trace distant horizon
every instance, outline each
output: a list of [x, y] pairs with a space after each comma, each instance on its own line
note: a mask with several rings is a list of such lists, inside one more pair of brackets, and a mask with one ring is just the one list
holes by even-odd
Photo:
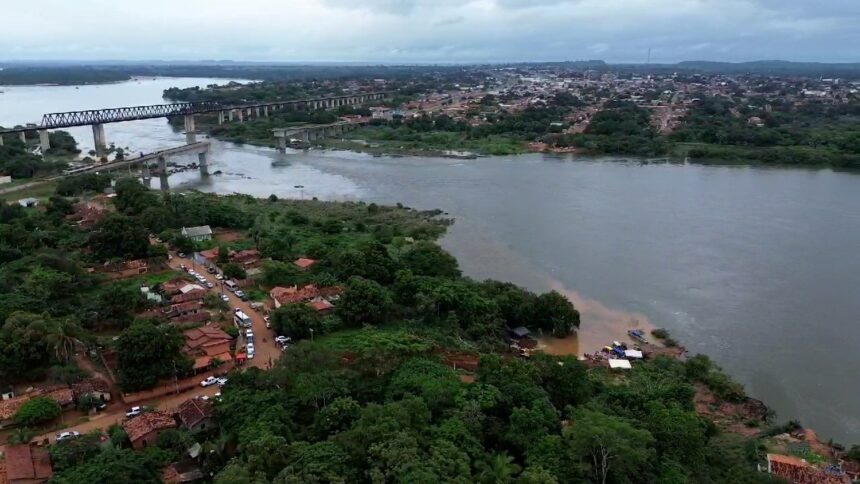
[[380, 61], [368, 60], [344, 61], [339, 60], [325, 61], [299, 61], [223, 59], [103, 59], [0, 59], [0, 64], [15, 65], [145, 65], [159, 64], [176, 65], [239, 64], [267, 66], [336, 66], [340, 65], [359, 66], [470, 66], [493, 65], [530, 64], [598, 63], [609, 65], [640, 66], [668, 66], [689, 63], [741, 65], [746, 64], [764, 64], [769, 63], [796, 64], [847, 65], [860, 64], [860, 59], [853, 61], [791, 60], [775, 58], [765, 58], [745, 61], [711, 60], [691, 58], [677, 61], [610, 61], [603, 59], [549, 60], [498, 60], [476, 61]]

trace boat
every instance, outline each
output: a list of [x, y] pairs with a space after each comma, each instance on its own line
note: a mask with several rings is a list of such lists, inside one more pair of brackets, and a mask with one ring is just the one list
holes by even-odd
[[629, 336], [633, 339], [639, 341], [643, 343], [647, 343], [648, 342], [643, 331], [640, 329], [631, 329], [627, 331], [628, 336]]

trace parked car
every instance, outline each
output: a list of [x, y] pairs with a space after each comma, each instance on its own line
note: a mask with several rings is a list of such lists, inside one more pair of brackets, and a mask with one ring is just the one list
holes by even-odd
[[235, 295], [241, 299], [243, 301], [247, 299], [247, 298], [246, 294], [242, 291], [240, 290], [236, 290], [235, 293]]
[[220, 274], [215, 274], [216, 281], [217, 280], [223, 280], [223, 275], [219, 273]]
[[271, 323], [269, 315], [264, 317], [265, 324], [267, 329], [270, 329], [271, 327]]
[[185, 258], [186, 256], [183, 252], [179, 252], [177, 255], [181, 258]]
[[126, 414], [125, 414], [127, 418], [132, 418], [137, 416], [141, 414], [143, 410], [143, 408], [139, 406], [135, 406], [126, 411]]
[[59, 442], [69, 439], [71, 439], [76, 438], [80, 436], [80, 433], [76, 431], [65, 431], [67, 432], [63, 432], [56, 434], [56, 441]]
[[259, 302], [253, 302], [248, 305], [252, 308], [250, 309], [258, 310], [263, 307], [263, 304]]
[[251, 329], [247, 329], [245, 333], [245, 337], [248, 342], [253, 342], [254, 340], [254, 334], [252, 330]]
[[218, 379], [213, 376], [209, 376], [199, 383], [203, 387], [207, 387], [218, 383]]
[[283, 345], [292, 340], [290, 339], [292, 338], [285, 336], [276, 336], [274, 340], [277, 344]]
[[214, 283], [210, 282], [211, 281], [206, 281], [205, 283], [208, 288], [214, 288]]
[[255, 355], [255, 348], [253, 343], [248, 343], [246, 347], [246, 355], [248, 359], [253, 359]]
[[227, 380], [229, 379], [221, 377], [223, 378], [218, 378], [217, 383], [217, 384], [219, 387], [223, 387], [229, 381]]
[[225, 294], [221, 293], [223, 294], [220, 294], [220, 299], [225, 302], [229, 302], [229, 297]]

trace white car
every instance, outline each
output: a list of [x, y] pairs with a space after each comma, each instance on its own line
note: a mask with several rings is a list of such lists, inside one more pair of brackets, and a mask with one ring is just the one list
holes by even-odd
[[225, 294], [220, 294], [220, 299], [225, 302], [229, 302], [229, 297]]
[[248, 343], [246, 347], [246, 354], [248, 359], [253, 359], [255, 354], [255, 348], [253, 343]]
[[139, 406], [134, 406], [136, 407], [131, 407], [125, 414], [127, 418], [132, 418], [137, 416], [141, 414], [143, 409]]
[[249, 340], [253, 340], [254, 338], [254, 334], [252, 329], [247, 329], [245, 333], [245, 338]]
[[205, 283], [208, 288], [214, 288], [214, 283], [210, 282], [211, 281], [206, 281]]
[[220, 273], [215, 275], [215, 278], [220, 281], [220, 280], [224, 280], [223, 279], [222, 273], [221, 275]]
[[203, 387], [207, 387], [217, 383], [218, 379], [213, 376], [209, 376], [199, 383]]
[[64, 432], [56, 434], [56, 441], [59, 442], [69, 439], [75, 438], [80, 436], [80, 433], [76, 431], [66, 431], [68, 432]]
[[278, 336], [274, 338], [275, 342], [281, 345], [283, 345], [292, 340], [290, 339], [292, 338], [285, 336]]
[[217, 384], [219, 387], [223, 387], [228, 381], [228, 379], [223, 377], [217, 379]]

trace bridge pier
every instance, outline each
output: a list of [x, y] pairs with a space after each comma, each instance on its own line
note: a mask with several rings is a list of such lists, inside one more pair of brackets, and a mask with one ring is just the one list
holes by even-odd
[[0, 146], [4, 146], [4, 139], [2, 135], [0, 135]]
[[260, 107], [256, 107], [255, 110], [255, 114], [256, 118], [260, 118], [261, 116], [261, 112]]
[[163, 156], [158, 156], [158, 165], [160, 184], [160, 189], [165, 191], [169, 190], [168, 177], [166, 158]]
[[275, 133], [276, 141], [276, 147], [277, 151], [281, 152], [285, 152], [287, 141], [286, 132], [280, 133]]
[[264, 117], [268, 117], [269, 115], [269, 108], [268, 106], [264, 106], [263, 109], [263, 113]]
[[106, 142], [104, 128], [103, 124], [99, 123], [92, 124], [92, 126], [94, 141], [96, 155], [100, 157], [105, 154], [106, 148]]
[[199, 152], [198, 155], [198, 164], [201, 175], [205, 177], [209, 175], [208, 166], [208, 157], [206, 152]]
[[49, 132], [46, 130], [39, 130], [40, 146], [43, 157], [51, 147], [50, 143]]
[[186, 135], [186, 143], [191, 144], [196, 143], [196, 136], [195, 121], [193, 113], [192, 115], [185, 115], [184, 118], [185, 127]]
[[238, 116], [238, 120], [240, 123], [244, 121], [243, 109], [239, 109], [237, 112]]
[[229, 110], [228, 113], [228, 121], [231, 122], [234, 120], [234, 112], [233, 110]]
[[23, 132], [18, 132], [20, 141], [26, 145], [26, 133], [22, 131]]
[[222, 125], [224, 122], [224, 111], [218, 111], [217, 115], [218, 119], [218, 125]]

